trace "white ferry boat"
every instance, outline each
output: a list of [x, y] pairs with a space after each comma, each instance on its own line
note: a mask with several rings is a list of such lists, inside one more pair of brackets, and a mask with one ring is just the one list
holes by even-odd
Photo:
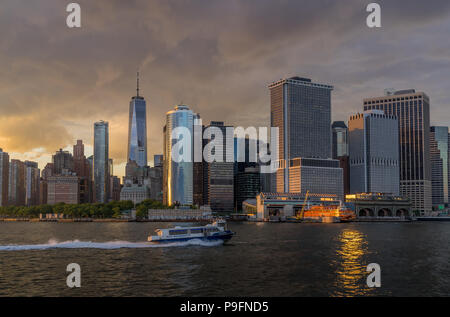
[[148, 241], [157, 243], [178, 242], [191, 240], [195, 239], [211, 241], [212, 240], [222, 240], [225, 242], [231, 239], [235, 232], [226, 229], [226, 222], [222, 220], [218, 220], [213, 223], [204, 226], [192, 227], [178, 227], [163, 229], [159, 229], [155, 230], [157, 235], [148, 237]]

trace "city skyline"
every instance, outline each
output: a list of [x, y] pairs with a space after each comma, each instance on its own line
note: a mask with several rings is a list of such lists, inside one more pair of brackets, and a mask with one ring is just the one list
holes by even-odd
[[[0, 142], [3, 149], [14, 159], [37, 161], [41, 171], [57, 149], [70, 150], [77, 139], [85, 140], [87, 157], [93, 153], [93, 123], [101, 119], [110, 122], [111, 143], [110, 157], [114, 158], [116, 175], [123, 176], [127, 158], [128, 104], [135, 88], [134, 74], [137, 68], [142, 73], [141, 88], [149, 98], [147, 116], [148, 157], [151, 163], [154, 154], [162, 153], [162, 129], [166, 112], [182, 101], [196, 110], [206, 122], [219, 119], [237, 126], [263, 126], [268, 124], [270, 116], [270, 100], [266, 93], [266, 85], [281, 78], [300, 75], [333, 85], [332, 120], [347, 120], [350, 115], [360, 111], [361, 99], [381, 95], [384, 88], [406, 89], [412, 87], [425, 92], [432, 98], [431, 125], [450, 126], [450, 115], [446, 109], [449, 98], [450, 82], [443, 80], [450, 71], [447, 35], [450, 28], [449, 12], [450, 5], [447, 1], [413, 2], [380, 2], [383, 7], [383, 27], [379, 30], [371, 30], [364, 26], [366, 14], [357, 1], [344, 7], [337, 3], [297, 1], [278, 4], [264, 0], [256, 7], [241, 1], [211, 1], [199, 9], [195, 4], [188, 7], [176, 2], [137, 1], [135, 7], [130, 8], [119, 2], [80, 2], [84, 12], [83, 27], [73, 31], [59, 24], [65, 17], [65, 4], [48, 0], [24, 4], [6, 0], [4, 11], [0, 12], [0, 20], [9, 25], [1, 28], [0, 46], [8, 48], [0, 52], [0, 63], [5, 72], [1, 82], [3, 97], [0, 101]], [[277, 12], [275, 20], [263, 19], [273, 12]], [[4, 32], [11, 27], [17, 32]], [[199, 15], [208, 16], [200, 22]], [[419, 32], [421, 41], [415, 40]]]

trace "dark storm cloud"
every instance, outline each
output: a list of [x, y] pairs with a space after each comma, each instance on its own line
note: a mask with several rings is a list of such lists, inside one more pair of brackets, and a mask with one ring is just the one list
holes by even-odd
[[333, 117], [345, 120], [349, 114], [361, 110], [362, 97], [381, 95], [383, 88], [415, 88], [427, 92], [432, 100], [432, 121], [448, 125], [450, 113], [446, 108], [449, 99], [450, 47], [448, 36], [450, 29], [450, 0], [379, 1], [382, 7], [382, 29], [375, 30], [365, 27], [367, 1], [353, 0], [340, 1], [330, 0], [289, 1], [283, 0], [201, 0], [121, 1], [117, 0], [79, 1], [82, 9], [82, 29], [68, 29], [65, 25], [67, 2], [56, 0], [5, 0], [0, 11], [0, 115], [0, 146], [10, 152], [25, 152], [40, 148], [50, 153], [80, 138], [92, 144], [92, 123], [100, 118], [111, 122], [111, 154], [119, 163], [125, 159], [126, 151], [128, 102], [135, 89], [135, 72], [139, 68], [141, 72], [141, 90], [148, 102], [149, 136], [149, 153], [160, 153], [162, 149], [162, 129], [167, 111], [180, 102], [190, 105], [205, 120], [225, 120], [228, 124], [266, 126], [269, 120], [269, 101], [267, 84], [282, 77], [300, 75], [334, 85]]

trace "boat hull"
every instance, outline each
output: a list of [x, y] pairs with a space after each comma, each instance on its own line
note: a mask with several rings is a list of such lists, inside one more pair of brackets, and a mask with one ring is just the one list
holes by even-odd
[[211, 241], [216, 241], [221, 240], [225, 242], [229, 240], [233, 237], [234, 233], [230, 231], [227, 231], [222, 233], [209, 236], [197, 237], [184, 237], [165, 239], [160, 239], [150, 240], [150, 242], [159, 243], [184, 242], [192, 240]]

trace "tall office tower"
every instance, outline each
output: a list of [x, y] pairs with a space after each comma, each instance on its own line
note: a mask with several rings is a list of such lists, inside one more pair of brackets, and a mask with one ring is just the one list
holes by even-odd
[[53, 176], [53, 163], [47, 163], [45, 167], [41, 172], [40, 187], [40, 205], [43, 205], [48, 203], [48, 179]]
[[344, 121], [335, 121], [332, 125], [332, 158], [337, 159], [344, 156], [348, 156], [349, 149], [348, 140], [348, 129]]
[[382, 110], [388, 115], [397, 116], [399, 123], [399, 145], [400, 167], [400, 195], [410, 198], [412, 205], [412, 209], [421, 213], [426, 213], [432, 211], [432, 196], [431, 175], [430, 152], [429, 142], [430, 140], [430, 103], [429, 98], [424, 92], [417, 92], [413, 89], [409, 90], [396, 91], [390, 89], [385, 91], [385, 96], [364, 99], [364, 110]]
[[[180, 204], [181, 205], [189, 205], [193, 204], [193, 166], [194, 144], [193, 140], [194, 132], [194, 120], [200, 117], [195, 113], [186, 105], [179, 105], [166, 114], [166, 124], [164, 128], [164, 161], [163, 165], [164, 171], [163, 189], [164, 193], [164, 203], [168, 205]], [[174, 145], [181, 141], [174, 136], [172, 140], [172, 132], [177, 128], [183, 128], [190, 133], [190, 139], [184, 141], [184, 144], [191, 146], [191, 152], [187, 160], [172, 157], [172, 149]], [[184, 156], [188, 156], [187, 148], [186, 152], [178, 151]]]
[[432, 205], [438, 207], [443, 207], [449, 203], [449, 162], [448, 158], [449, 152], [448, 134], [449, 135], [448, 127], [440, 126], [432, 126], [430, 129], [430, 149], [431, 169], [432, 191]]
[[55, 153], [52, 158], [53, 164], [53, 174], [56, 175], [62, 174], [64, 170], [71, 172], [73, 171], [74, 164], [73, 159], [73, 157], [71, 153], [67, 151], [64, 151], [61, 149]]
[[[315, 83], [309, 79], [297, 77], [293, 77], [275, 82], [269, 85], [271, 100], [271, 127], [279, 127], [279, 166], [276, 176], [276, 192], [291, 192], [305, 193], [309, 190], [311, 192], [318, 190], [317, 194], [335, 194], [343, 198], [342, 170], [339, 166], [339, 162], [331, 159], [331, 93], [333, 86]], [[328, 176], [339, 183], [337, 187], [329, 181], [324, 181], [323, 177]], [[298, 177], [303, 177], [298, 184]], [[291, 171], [295, 174], [290, 175]]]
[[108, 202], [110, 180], [109, 173], [109, 126], [108, 122], [102, 121], [94, 123], [94, 156], [93, 163], [94, 190], [95, 202], [106, 203]]
[[73, 145], [73, 166], [74, 164], [73, 170], [79, 178], [79, 185], [80, 187], [79, 192], [79, 196], [80, 203], [87, 203], [91, 202], [92, 193], [91, 195], [92, 187], [92, 175], [91, 166], [88, 160], [85, 156], [84, 151], [84, 145], [82, 140], [77, 140], [77, 144]]
[[9, 174], [9, 191], [8, 196], [9, 204], [16, 206], [21, 206], [25, 205], [25, 178], [26, 170], [25, 163], [20, 160], [12, 159], [10, 163]]
[[25, 205], [29, 206], [38, 205], [40, 198], [40, 171], [38, 167], [38, 162], [25, 161]]
[[216, 133], [222, 133], [222, 137], [221, 148], [222, 146], [221, 155], [219, 149], [215, 147], [210, 151], [207, 151], [208, 155], [208, 160], [204, 162], [203, 175], [204, 185], [203, 196], [204, 204], [210, 206], [213, 212], [230, 212], [234, 210], [234, 162], [233, 160], [234, 138], [230, 139], [231, 144], [227, 144], [226, 131], [227, 126], [224, 125], [224, 122], [215, 121], [211, 121], [210, 125], [205, 127], [205, 147], [211, 140], [216, 139]]
[[0, 206], [4, 206], [8, 205], [8, 201], [9, 179], [9, 155], [0, 148]]
[[147, 135], [146, 112], [146, 102], [144, 98], [139, 95], [139, 74], [138, 72], [137, 81], [137, 92], [136, 96], [132, 97], [129, 108], [129, 120], [128, 143], [128, 161], [135, 161], [138, 166], [142, 167], [147, 166]]
[[398, 120], [395, 116], [389, 115], [385, 115], [382, 110], [373, 110], [351, 116], [349, 122], [350, 168], [350, 193], [388, 193], [397, 196], [399, 195], [400, 174], [398, 140]]

